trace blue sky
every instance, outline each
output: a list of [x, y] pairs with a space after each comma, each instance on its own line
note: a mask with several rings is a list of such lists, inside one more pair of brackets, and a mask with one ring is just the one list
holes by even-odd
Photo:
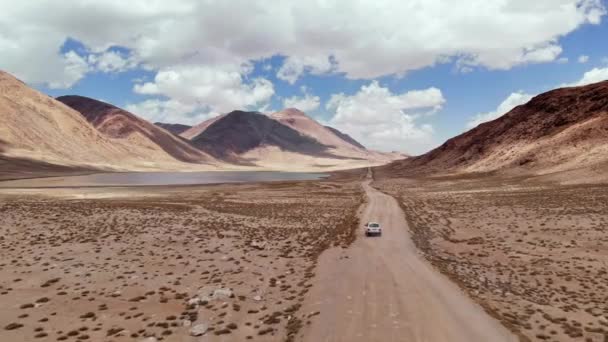
[[[140, 7], [126, 8], [118, 2], [98, 5], [98, 15], [105, 18], [107, 25], [125, 25], [127, 33], [100, 26], [98, 31], [70, 22], [71, 18], [81, 15], [73, 7], [59, 8], [65, 15], [39, 21], [40, 27], [25, 27], [23, 32], [34, 35], [37, 28], [48, 33], [48, 46], [30, 44], [4, 46], [0, 38], [0, 50], [9, 56], [8, 62], [0, 62], [0, 69], [13, 73], [38, 89], [53, 96], [75, 94], [92, 97], [126, 108], [147, 119], [192, 124], [232, 109], [246, 109], [272, 112], [294, 102], [316, 119], [333, 125], [373, 148], [421, 153], [484, 120], [491, 119], [536, 94], [564, 85], [578, 85], [608, 78], [608, 24], [605, 19], [605, 2], [596, 0], [571, 0], [541, 1], [535, 6], [523, 1], [487, 1], [469, 29], [465, 12], [455, 14], [432, 27], [394, 33], [400, 19], [401, 2], [388, 3], [385, 14], [396, 12], [394, 24], [389, 18], [369, 23], [365, 19], [366, 8], [353, 8], [348, 1], [336, 3], [349, 16], [344, 18], [337, 10], [317, 7], [296, 8], [297, 4], [285, 5], [277, 22], [262, 16], [244, 16], [239, 27], [218, 28], [207, 12], [223, 13], [243, 7], [236, 2], [210, 3], [204, 8], [185, 0], [175, 7], [144, 8], [145, 3], [133, 2]], [[44, 16], [45, 7], [0, 4], [0, 8], [13, 13], [18, 18]], [[453, 2], [439, 1], [408, 19], [427, 23], [427, 18], [450, 8]], [[309, 19], [320, 13], [336, 16], [326, 22]], [[155, 26], [156, 21], [170, 28], [167, 35]], [[360, 20], [361, 28], [348, 26], [351, 20]], [[454, 37], [444, 39], [446, 32], [454, 32]], [[206, 35], [212, 24], [216, 33]], [[504, 22], [512, 23], [513, 28], [504, 28]], [[192, 35], [192, 26], [201, 31]], [[94, 26], [97, 18], [93, 18], [89, 25]]]

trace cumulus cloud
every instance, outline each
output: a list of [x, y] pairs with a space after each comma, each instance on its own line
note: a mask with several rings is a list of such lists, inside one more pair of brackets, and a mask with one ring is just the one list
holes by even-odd
[[288, 57], [279, 69], [277, 73], [277, 78], [285, 81], [293, 85], [305, 71], [317, 75], [327, 73], [335, 69], [336, 65], [327, 57], [314, 58], [310, 57], [303, 58], [293, 57]]
[[586, 24], [598, 24], [605, 13], [601, 0], [539, 0], [535, 1], [473, 0], [464, 5], [451, 0], [435, 1], [418, 0], [373, 2], [331, 1], [303, 1], [289, 0], [271, 3], [261, 0], [210, 1], [184, 0], [162, 2], [109, 0], [100, 2], [80, 1], [45, 2], [27, 1], [15, 5], [14, 1], [0, 0], [0, 53], [0, 67], [30, 82], [39, 83], [69, 84], [75, 76], [64, 65], [65, 56], [58, 52], [68, 36], [82, 43], [93, 53], [100, 53], [112, 46], [121, 46], [131, 51], [136, 59], [151, 70], [166, 70], [176, 66], [234, 64], [280, 55], [288, 57], [278, 74], [280, 78], [293, 83], [304, 73], [339, 72], [350, 78], [370, 79], [389, 74], [399, 74], [450, 60], [455, 61], [465, 69], [479, 66], [494, 69], [506, 69], [519, 64], [553, 61], [561, 54], [559, 38]]
[[430, 88], [422, 90], [414, 90], [398, 94], [393, 93], [387, 88], [381, 86], [376, 80], [369, 84], [362, 86], [358, 92], [351, 96], [343, 94], [333, 94], [325, 108], [334, 114], [328, 123], [332, 126], [346, 132], [365, 145], [373, 149], [388, 151], [396, 150], [417, 153], [425, 151], [434, 144], [433, 137], [434, 130], [431, 125], [420, 122], [423, 117], [440, 109], [446, 101], [438, 88]]
[[243, 66], [224, 66], [220, 67], [192, 66], [184, 66], [160, 70], [156, 75], [153, 81], [136, 84], [133, 89], [137, 93], [145, 95], [163, 96], [171, 100], [151, 99], [138, 104], [132, 104], [131, 108], [147, 118], [161, 119], [171, 122], [180, 122], [179, 117], [183, 116], [182, 122], [192, 123], [198, 120], [237, 109], [259, 109], [266, 105], [274, 93], [274, 88], [271, 82], [263, 78], [256, 78], [246, 82], [242, 76]]
[[62, 68], [63, 74], [57, 79], [49, 82], [48, 85], [51, 88], [67, 88], [71, 87], [74, 83], [81, 79], [90, 69], [85, 59], [73, 51], [69, 51], [63, 55], [62, 64]]
[[506, 99], [501, 102], [495, 110], [488, 112], [484, 113], [480, 113], [476, 115], [470, 119], [466, 126], [468, 128], [472, 128], [478, 126], [479, 124], [493, 120], [505, 114], [517, 106], [524, 104], [531, 100], [535, 96], [526, 93], [520, 92], [516, 92], [510, 94]]
[[110, 50], [95, 54], [90, 54], [87, 59], [90, 66], [99, 71], [107, 73], [111, 73], [122, 72], [133, 68], [137, 66], [137, 62], [133, 56], [128, 56], [122, 53]]
[[306, 87], [302, 88], [304, 95], [302, 96], [294, 96], [287, 98], [283, 99], [283, 106], [286, 108], [295, 108], [300, 110], [304, 112], [310, 112], [316, 110], [320, 105], [320, 100], [319, 96], [312, 95], [308, 93]]
[[146, 119], [151, 122], [177, 123], [194, 125], [218, 114], [210, 112], [207, 110], [197, 110], [198, 108], [193, 105], [186, 105], [174, 100], [149, 99], [138, 103], [128, 104], [125, 108], [126, 110]]
[[571, 83], [562, 84], [561, 87], [568, 87], [581, 86], [608, 80], [608, 67], [604, 68], [594, 68], [588, 71], [583, 74], [582, 78], [575, 82]]
[[585, 55], [582, 55], [578, 57], [578, 62], [582, 64], [587, 63], [589, 60], [589, 56]]

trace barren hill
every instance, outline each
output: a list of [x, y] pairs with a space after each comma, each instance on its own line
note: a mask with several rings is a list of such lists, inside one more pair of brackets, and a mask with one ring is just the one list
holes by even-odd
[[218, 158], [235, 162], [240, 160], [240, 155], [259, 147], [275, 147], [284, 151], [322, 157], [332, 157], [327, 152], [328, 147], [310, 137], [305, 136], [294, 130], [262, 114], [254, 112], [234, 111], [223, 116], [212, 123], [200, 134], [192, 139], [193, 144], [201, 149]]
[[342, 132], [330, 126], [323, 126], [326, 128], [343, 140], [352, 145], [361, 149], [366, 149], [365, 146], [364, 146], [354, 139], [349, 135]]
[[584, 168], [592, 168], [608, 161], [608, 81], [580, 87], [556, 89], [537, 96], [526, 104], [519, 106], [497, 119], [480, 125], [463, 134], [450, 139], [439, 147], [423, 155], [403, 161], [398, 161], [384, 167], [385, 171], [400, 174], [423, 172], [479, 172], [502, 171], [542, 174]]
[[329, 147], [329, 152], [337, 157], [366, 160], [376, 164], [382, 164], [397, 159], [405, 158], [406, 156], [401, 154], [383, 153], [381, 152], [368, 150], [361, 144], [348, 135], [343, 133], [336, 129], [321, 124], [298, 109], [293, 108], [289, 108], [272, 114], [272, 118], [293, 129], [304, 135], [312, 138]]
[[194, 139], [196, 137], [205, 131], [210, 125], [226, 116], [228, 114], [222, 114], [204, 121], [188, 129], [180, 134], [183, 137], [190, 140]]
[[[50, 165], [76, 167], [80, 169], [148, 170], [188, 168], [195, 164], [197, 169], [214, 168], [214, 159], [193, 147], [187, 142], [153, 125], [133, 119], [127, 115], [117, 116], [113, 110], [109, 114], [99, 115], [95, 123], [101, 130], [95, 127], [79, 112], [61, 102], [31, 88], [8, 73], [0, 72], [0, 153], [3, 157], [3, 165], [13, 164], [18, 165]], [[106, 104], [102, 105], [97, 101], [84, 98], [72, 97], [69, 104], [80, 101], [88, 103], [90, 107], [83, 106], [78, 109], [96, 109], [112, 107]], [[201, 164], [183, 163], [188, 160], [201, 162]], [[131, 120], [138, 124], [130, 127]]]
[[111, 139], [104, 136], [88, 123], [81, 114], [58, 101], [31, 88], [19, 80], [7, 73], [0, 71], [0, 114], [2, 118], [0, 126], [0, 135], [3, 140], [3, 153], [8, 159], [17, 158], [23, 158], [42, 161], [55, 164], [70, 165], [82, 164], [101, 168], [114, 166], [122, 160], [125, 165], [134, 165], [141, 161], [138, 156], [130, 152], [125, 146], [114, 143]]
[[192, 126], [180, 124], [173, 124], [169, 123], [155, 122], [155, 125], [164, 129], [175, 135], [179, 135], [185, 131], [191, 128], [192, 128]]
[[212, 158], [191, 145], [186, 141], [177, 137], [164, 129], [138, 117], [131, 113], [107, 103], [86, 97], [78, 96], [63, 96], [56, 99], [81, 113], [91, 124], [108, 137], [127, 141], [129, 145], [141, 147], [152, 151], [161, 150], [178, 160], [183, 162], [196, 163], [214, 161]]
[[320, 142], [321, 143], [332, 148], [334, 153], [339, 155], [344, 154], [351, 154], [364, 151], [366, 149], [358, 146], [362, 146], [358, 143], [354, 144], [346, 140], [339, 136], [333, 131], [322, 125], [302, 112], [294, 108], [290, 108], [271, 114], [272, 118], [289, 127]]

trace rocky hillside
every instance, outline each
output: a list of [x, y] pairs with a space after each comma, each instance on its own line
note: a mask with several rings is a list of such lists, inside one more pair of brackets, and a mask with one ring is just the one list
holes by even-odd
[[495, 171], [543, 174], [583, 168], [593, 168], [608, 161], [608, 81], [580, 87], [556, 89], [537, 96], [526, 104], [517, 107], [498, 119], [481, 124], [467, 132], [449, 140], [439, 147], [423, 155], [403, 161], [397, 161], [383, 168], [387, 172], [395, 174], [408, 174], [420, 172], [488, 172]]
[[104, 135], [94, 127], [78, 112], [56, 100], [31, 88], [11, 75], [0, 71], [0, 135], [3, 141], [0, 153], [5, 157], [5, 161], [26, 159], [61, 165], [84, 165], [97, 168], [117, 168], [146, 167], [147, 160], [145, 151], [131, 148]]
[[64, 96], [54, 99], [35, 90], [8, 74], [0, 71], [0, 155], [4, 158], [2, 164], [29, 165], [47, 170], [62, 170], [61, 166], [79, 170], [179, 170], [240, 169], [244, 166], [275, 170], [324, 171], [381, 165], [400, 156], [369, 151], [347, 135], [322, 125], [296, 109], [288, 109], [270, 116], [252, 112], [236, 111], [215, 117], [192, 127], [176, 124], [151, 123], [127, 111], [105, 102], [81, 96]]
[[192, 126], [180, 124], [163, 123], [159, 122], [158, 122], [153, 123], [157, 126], [162, 128], [174, 134], [175, 135], [179, 135], [185, 131], [191, 128], [192, 128]]
[[149, 149], [151, 154], [163, 151], [175, 159], [183, 162], [196, 163], [212, 162], [213, 158], [193, 146], [188, 142], [177, 137], [164, 129], [136, 116], [131, 113], [107, 103], [82, 96], [63, 96], [56, 99], [79, 112], [95, 127], [103, 134], [113, 139], [126, 141], [129, 145]]
[[310, 137], [302, 135], [297, 131], [274, 120], [265, 115], [255, 112], [233, 111], [213, 122], [200, 134], [191, 140], [194, 145], [219, 159], [236, 162], [240, 161], [240, 155], [244, 153], [260, 147], [275, 147], [283, 151], [322, 157], [333, 157], [327, 152], [329, 147]]
[[362, 149], [366, 149], [365, 146], [364, 146], [354, 139], [351, 136], [340, 131], [339, 130], [329, 126], [324, 126], [325, 128], [329, 130], [341, 139], [346, 142], [358, 148]]

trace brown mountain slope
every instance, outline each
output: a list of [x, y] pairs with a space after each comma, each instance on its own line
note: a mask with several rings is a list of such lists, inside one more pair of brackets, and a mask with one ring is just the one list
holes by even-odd
[[192, 126], [180, 124], [163, 123], [159, 122], [154, 122], [155, 125], [164, 129], [175, 135], [179, 135], [189, 129], [193, 127]]
[[6, 157], [15, 158], [24, 158], [43, 161], [50, 163], [69, 165], [82, 164], [98, 167], [111, 167], [122, 159], [128, 164], [138, 162], [138, 157], [133, 155], [123, 146], [114, 144], [110, 139], [105, 137], [93, 127], [77, 112], [50, 97], [31, 88], [19, 80], [7, 73], [0, 71], [0, 135], [4, 142], [3, 153]]
[[361, 149], [366, 149], [365, 146], [364, 146], [354, 139], [351, 136], [340, 131], [339, 130], [329, 126], [323, 126], [328, 129], [333, 133], [346, 142], [352, 145]]
[[199, 124], [196, 125], [181, 133], [180, 135], [185, 138], [189, 140], [193, 139], [202, 133], [211, 125], [222, 118], [228, 114], [222, 114], [204, 121]]
[[273, 146], [284, 151], [322, 157], [334, 157], [327, 152], [328, 147], [309, 137], [305, 136], [294, 130], [262, 114], [254, 112], [234, 111], [220, 117], [211, 124], [200, 134], [191, 140], [194, 145], [219, 159], [228, 160], [235, 162], [242, 161], [239, 156], [258, 147]]
[[129, 145], [133, 145], [152, 150], [160, 148], [175, 159], [183, 162], [196, 163], [214, 161], [211, 157], [191, 145], [186, 141], [177, 137], [164, 129], [152, 124], [147, 121], [140, 118], [129, 112], [104, 102], [81, 96], [61, 96], [56, 99], [79, 112], [95, 127], [101, 132], [107, 136], [113, 138], [127, 141]]
[[321, 125], [321, 124], [297, 109], [293, 108], [288, 108], [272, 114], [272, 118], [304, 135], [314, 139], [325, 145], [330, 147], [329, 152], [334, 155], [344, 158], [366, 160], [377, 165], [386, 163], [396, 159], [401, 159], [406, 156], [399, 154], [397, 158], [395, 154], [368, 150], [362, 145], [349, 136], [333, 128]]
[[335, 134], [333, 131], [327, 128], [308, 116], [304, 113], [294, 108], [288, 108], [272, 114], [270, 117], [289, 127], [303, 134], [313, 138], [323, 144], [331, 147], [334, 149], [334, 153], [339, 155], [346, 154], [355, 154], [363, 152], [365, 149], [354, 145]]
[[[82, 114], [60, 102], [31, 88], [11, 75], [0, 71], [0, 136], [2, 140], [0, 153], [3, 157], [3, 168], [12, 163], [32, 166], [49, 164], [89, 169], [138, 170], [162, 170], [185, 169], [190, 167], [216, 169], [212, 164], [191, 164], [182, 162], [170, 155], [157, 145], [151, 143], [141, 144], [145, 137], [138, 132], [128, 139], [114, 138], [103, 134], [89, 123]], [[199, 155], [204, 154], [191, 147]], [[116, 133], [120, 135], [121, 129]], [[167, 132], [167, 136], [173, 136]]]
[[592, 168], [608, 161], [608, 81], [585, 86], [558, 89], [536, 96], [528, 103], [517, 107], [498, 119], [482, 124], [471, 130], [447, 141], [439, 147], [423, 155], [387, 165], [383, 171], [397, 175], [425, 172], [477, 172], [506, 171], [541, 174], [584, 168]]

